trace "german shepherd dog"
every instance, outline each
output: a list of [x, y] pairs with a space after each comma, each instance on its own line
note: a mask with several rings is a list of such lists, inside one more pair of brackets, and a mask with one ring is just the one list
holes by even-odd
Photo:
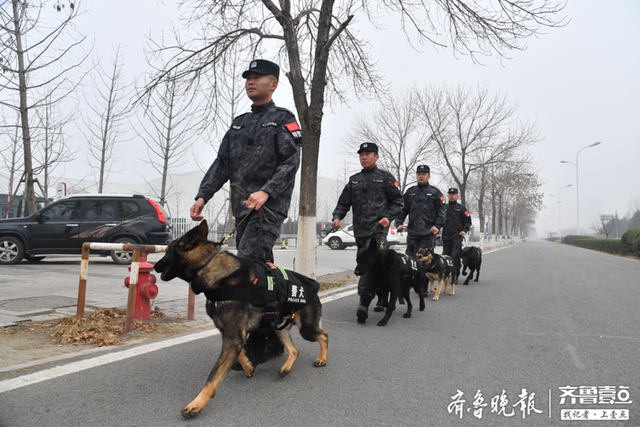
[[[453, 280], [453, 275], [454, 267], [451, 257], [444, 255], [440, 255], [433, 252], [433, 248], [420, 248], [416, 254], [416, 259], [421, 263], [426, 275], [430, 282], [430, 286], [431, 292], [435, 292], [435, 296], [433, 297], [433, 301], [438, 301], [444, 283], [444, 293], [446, 293], [449, 282], [452, 288], [450, 295], [455, 296], [455, 283]], [[438, 281], [438, 287], [434, 290], [434, 283]]]
[[376, 285], [385, 300], [389, 297], [386, 306], [386, 312], [382, 319], [378, 322], [378, 326], [386, 326], [396, 307], [396, 300], [403, 304], [405, 299], [407, 303], [407, 311], [403, 314], [403, 318], [411, 318], [413, 306], [410, 299], [410, 291], [412, 287], [418, 293], [420, 300], [420, 311], [425, 310], [424, 295], [424, 289], [426, 281], [423, 270], [418, 266], [418, 271], [415, 275], [407, 276], [405, 270], [402, 256], [392, 249], [379, 249], [376, 240], [372, 237], [369, 242], [368, 246], [358, 248], [357, 257], [357, 264], [354, 273], [359, 276], [368, 273], [372, 273], [376, 281]]
[[[161, 273], [161, 280], [168, 281], [176, 277], [186, 280], [196, 294], [228, 288], [235, 289], [251, 289], [256, 277], [256, 264], [251, 260], [238, 257], [221, 249], [221, 244], [207, 241], [208, 227], [205, 220], [181, 238], [172, 241], [168, 246], [164, 257], [154, 265], [155, 272]], [[207, 297], [206, 309], [222, 336], [222, 350], [202, 390], [197, 397], [182, 410], [182, 416], [189, 418], [199, 413], [214, 396], [236, 358], [243, 368], [246, 377], [251, 377], [255, 370], [245, 352], [244, 347], [248, 333], [258, 330], [262, 317], [262, 308], [252, 305], [250, 301], [242, 300], [212, 301]], [[293, 322], [297, 325], [303, 338], [320, 343], [320, 354], [313, 364], [317, 367], [325, 366], [327, 362], [328, 335], [321, 327], [321, 304], [319, 298], [317, 294], [304, 308], [296, 312], [292, 323], [281, 330], [274, 330], [288, 352], [288, 357], [278, 374], [283, 377], [289, 373], [298, 356], [299, 352], [291, 339], [290, 332]]]
[[474, 281], [477, 282], [479, 278], [479, 275], [482, 262], [482, 252], [480, 248], [473, 246], [466, 246], [461, 252], [460, 260], [463, 265], [462, 273], [463, 277], [467, 275], [466, 270], [469, 269], [469, 275], [464, 282], [463, 285], [468, 285], [473, 275], [474, 271], [476, 272], [476, 276]]

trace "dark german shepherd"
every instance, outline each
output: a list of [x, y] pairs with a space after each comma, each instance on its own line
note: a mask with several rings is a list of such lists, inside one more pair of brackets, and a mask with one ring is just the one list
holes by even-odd
[[469, 275], [464, 282], [463, 285], [468, 285], [473, 275], [474, 271], [476, 272], [476, 276], [474, 281], [477, 282], [479, 278], [479, 275], [482, 262], [482, 252], [480, 248], [473, 246], [466, 246], [461, 252], [460, 258], [463, 265], [462, 274], [465, 277], [467, 268], [469, 269]]
[[[455, 283], [453, 280], [453, 273], [454, 267], [451, 257], [434, 253], [432, 248], [420, 248], [416, 254], [416, 258], [422, 265], [426, 275], [430, 282], [430, 288], [431, 292], [435, 292], [435, 296], [433, 297], [433, 301], [438, 301], [444, 283], [444, 292], [446, 293], [448, 284], [450, 283], [452, 288], [450, 295], [455, 296]], [[437, 280], [439, 286], [434, 290], [434, 284]]]
[[[197, 294], [203, 292], [207, 293], [222, 289], [250, 289], [256, 278], [256, 264], [251, 260], [241, 258], [222, 250], [220, 243], [207, 242], [208, 227], [206, 221], [202, 222], [182, 237], [171, 242], [167, 248], [165, 256], [155, 264], [154, 270], [161, 274], [161, 280], [168, 281], [177, 277], [189, 282], [193, 291]], [[207, 297], [206, 307], [207, 312], [222, 335], [222, 350], [200, 394], [182, 410], [182, 416], [189, 418], [199, 413], [212, 398], [235, 360], [239, 361], [247, 377], [252, 377], [254, 369], [243, 348], [248, 333], [257, 330], [260, 326], [262, 318], [262, 308], [252, 305], [250, 301], [240, 300], [212, 301]], [[288, 375], [299, 353], [290, 336], [290, 330], [293, 323], [297, 325], [303, 338], [310, 341], [317, 341], [320, 345], [320, 353], [313, 366], [325, 366], [327, 362], [328, 335], [321, 327], [321, 302], [316, 294], [305, 307], [297, 312], [292, 323], [281, 330], [274, 330], [288, 352], [288, 358], [279, 371], [280, 376]]]
[[372, 273], [374, 277], [376, 288], [380, 290], [384, 300], [388, 296], [386, 307], [386, 312], [382, 319], [378, 322], [378, 326], [385, 326], [396, 308], [396, 300], [403, 304], [406, 299], [407, 310], [403, 316], [405, 318], [411, 318], [413, 308], [410, 298], [410, 291], [412, 287], [420, 297], [420, 311], [424, 310], [425, 306], [424, 299], [424, 291], [426, 280], [423, 270], [418, 266], [416, 274], [408, 275], [404, 265], [403, 256], [392, 249], [379, 249], [374, 237], [372, 237], [367, 247], [358, 247], [355, 275], [363, 275], [367, 273]]

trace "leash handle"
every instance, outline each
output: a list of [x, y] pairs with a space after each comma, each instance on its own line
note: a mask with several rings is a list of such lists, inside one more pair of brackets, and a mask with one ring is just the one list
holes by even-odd
[[325, 238], [328, 234], [337, 232], [337, 231], [341, 229], [342, 228], [332, 228], [329, 230], [321, 230], [320, 233], [319, 232], [321, 238]]
[[379, 248], [382, 249], [384, 249], [384, 245], [387, 239], [387, 235], [386, 230], [389, 228], [387, 227], [383, 227], [383, 237], [381, 240]]

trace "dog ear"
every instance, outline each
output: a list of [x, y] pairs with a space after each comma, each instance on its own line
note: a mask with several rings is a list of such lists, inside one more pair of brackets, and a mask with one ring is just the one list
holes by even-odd
[[206, 239], [206, 234], [208, 231], [206, 220], [201, 222], [201, 223], [190, 230], [182, 237], [180, 238], [178, 246], [181, 248], [188, 248], [194, 245], [197, 241], [202, 240], [202, 236], [203, 228], [205, 231], [205, 241]]
[[199, 240], [202, 241], [207, 241], [208, 239], [207, 238], [209, 231], [208, 225], [206, 219], [199, 224], [199, 232], [200, 232], [199, 236]]
[[368, 247], [371, 250], [373, 250], [377, 248], [377, 243], [375, 239], [375, 237], [371, 236]]
[[411, 241], [408, 246], [407, 251], [409, 253], [415, 253], [415, 242]]

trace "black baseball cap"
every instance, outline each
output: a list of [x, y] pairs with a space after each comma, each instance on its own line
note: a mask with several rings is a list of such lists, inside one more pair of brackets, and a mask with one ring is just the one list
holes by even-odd
[[429, 166], [425, 165], [418, 165], [417, 168], [416, 172], [423, 172], [430, 173], [430, 169]]
[[359, 154], [363, 151], [372, 152], [378, 154], [378, 146], [374, 143], [370, 142], [366, 142], [361, 144], [359, 149], [357, 153]]
[[458, 189], [456, 188], [449, 188], [448, 193], [449, 194], [458, 194]]
[[272, 75], [279, 79], [279, 73], [280, 69], [278, 65], [268, 60], [257, 59], [250, 62], [249, 69], [243, 72], [242, 77], [246, 79], [250, 73], [254, 73], [262, 75]]

